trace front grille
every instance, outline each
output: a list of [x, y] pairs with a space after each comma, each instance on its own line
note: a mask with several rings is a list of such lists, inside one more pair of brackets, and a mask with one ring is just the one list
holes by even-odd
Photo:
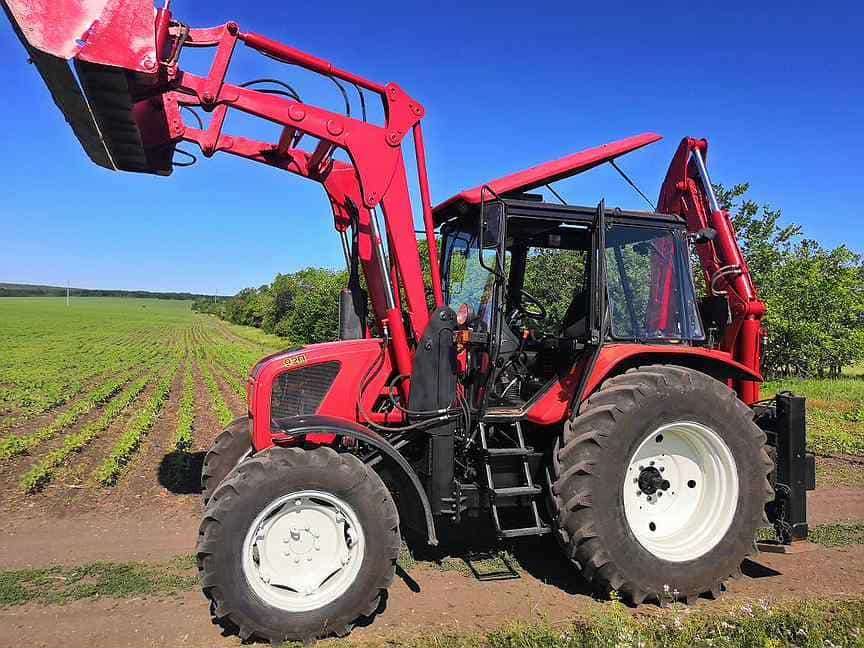
[[315, 414], [339, 371], [341, 366], [339, 362], [334, 361], [306, 367], [283, 373], [276, 378], [273, 383], [271, 397], [271, 418], [280, 419], [294, 416]]

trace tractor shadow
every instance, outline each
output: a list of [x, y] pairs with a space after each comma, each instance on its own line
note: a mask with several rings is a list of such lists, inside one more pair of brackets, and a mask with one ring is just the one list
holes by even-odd
[[[422, 535], [406, 530], [404, 540], [414, 561], [421, 563], [430, 563], [431, 568], [462, 573], [467, 577], [483, 581], [505, 580], [528, 577], [557, 588], [567, 593], [596, 597], [597, 592], [582, 576], [578, 569], [565, 557], [561, 548], [551, 535], [522, 539], [518, 541], [502, 541], [497, 538], [489, 523], [484, 520], [464, 521], [459, 527], [442, 524], [438, 527], [439, 545], [435, 547], [429, 546]], [[404, 569], [397, 569], [397, 574], [413, 592], [419, 592], [421, 587]]]
[[195, 452], [191, 453], [179, 450], [175, 450], [163, 456], [157, 471], [159, 484], [170, 492], [176, 494], [198, 494], [202, 493], [201, 482], [201, 474], [205, 452]]

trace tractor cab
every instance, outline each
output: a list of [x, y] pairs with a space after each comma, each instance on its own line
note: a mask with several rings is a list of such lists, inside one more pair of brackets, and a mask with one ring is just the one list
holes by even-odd
[[447, 304], [456, 311], [459, 323], [471, 333], [464, 359], [466, 383], [475, 387], [475, 407], [485, 398], [488, 407], [521, 407], [565, 377], [585, 358], [585, 351], [606, 342], [677, 345], [698, 345], [705, 337], [697, 306], [685, 221], [676, 216], [598, 207], [584, 207], [545, 203], [537, 195], [525, 194], [481, 203], [442, 224], [442, 273]]

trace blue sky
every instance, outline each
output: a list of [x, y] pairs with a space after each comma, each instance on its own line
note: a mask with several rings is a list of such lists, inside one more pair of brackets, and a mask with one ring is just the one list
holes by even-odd
[[[752, 182], [752, 198], [782, 207], [786, 220], [804, 225], [806, 234], [829, 245], [844, 243], [864, 253], [861, 206], [864, 199], [861, 156], [864, 149], [864, 48], [860, 35], [864, 10], [852, 3], [781, 4], [725, 2], [720, 9], [708, 3], [378, 2], [198, 2], [174, 0], [175, 16], [194, 26], [208, 26], [236, 18], [243, 30], [262, 32], [380, 82], [395, 81], [427, 107], [425, 127], [434, 204], [460, 190], [540, 162], [645, 130], [663, 134], [666, 139], [619, 162], [653, 199], [680, 137], [707, 136], [712, 143], [709, 165], [715, 182]], [[274, 274], [313, 265], [340, 266], [341, 253], [323, 193], [316, 184], [240, 160], [218, 156], [165, 178], [113, 173], [89, 164], [6, 21], [0, 18], [0, 85], [6, 89], [0, 110], [4, 154], [0, 162], [0, 280], [87, 287], [232, 293], [245, 286], [268, 283]], [[558, 185], [569, 202], [642, 208], [641, 199], [607, 166]], [[276, 73], [297, 86], [304, 98], [338, 110], [341, 99], [334, 89], [287, 68], [280, 70], [239, 48], [232, 81]], [[240, 119], [228, 125], [255, 135], [274, 132]], [[199, 57], [187, 61], [193, 72], [203, 70]]]

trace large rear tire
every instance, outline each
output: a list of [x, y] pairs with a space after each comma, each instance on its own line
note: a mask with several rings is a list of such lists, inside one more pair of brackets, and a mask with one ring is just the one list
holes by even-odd
[[304, 641], [347, 634], [359, 618], [373, 616], [393, 579], [400, 546], [398, 515], [392, 497], [376, 473], [353, 455], [337, 453], [329, 447], [308, 451], [297, 448], [272, 448], [240, 463], [216, 490], [207, 507], [200, 529], [197, 551], [198, 567], [205, 595], [212, 601], [215, 618], [227, 627], [236, 629], [243, 640], [254, 637], [273, 642]]
[[222, 481], [239, 463], [253, 454], [250, 424], [249, 416], [235, 418], [216, 439], [204, 459], [201, 475], [202, 496], [206, 504], [216, 489]]
[[615, 590], [635, 605], [649, 599], [661, 603], [677, 600], [686, 601], [705, 593], [719, 595], [725, 579], [739, 575], [742, 561], [756, 552], [755, 533], [765, 524], [764, 505], [774, 497], [766, 476], [773, 466], [765, 451], [766, 435], [752, 422], [752, 413], [727, 386], [698, 371], [675, 366], [661, 365], [641, 367], [608, 380], [588, 399], [565, 426], [561, 447], [553, 461], [553, 507], [557, 509], [558, 533], [570, 558], [580, 566], [586, 578], [601, 590]]

